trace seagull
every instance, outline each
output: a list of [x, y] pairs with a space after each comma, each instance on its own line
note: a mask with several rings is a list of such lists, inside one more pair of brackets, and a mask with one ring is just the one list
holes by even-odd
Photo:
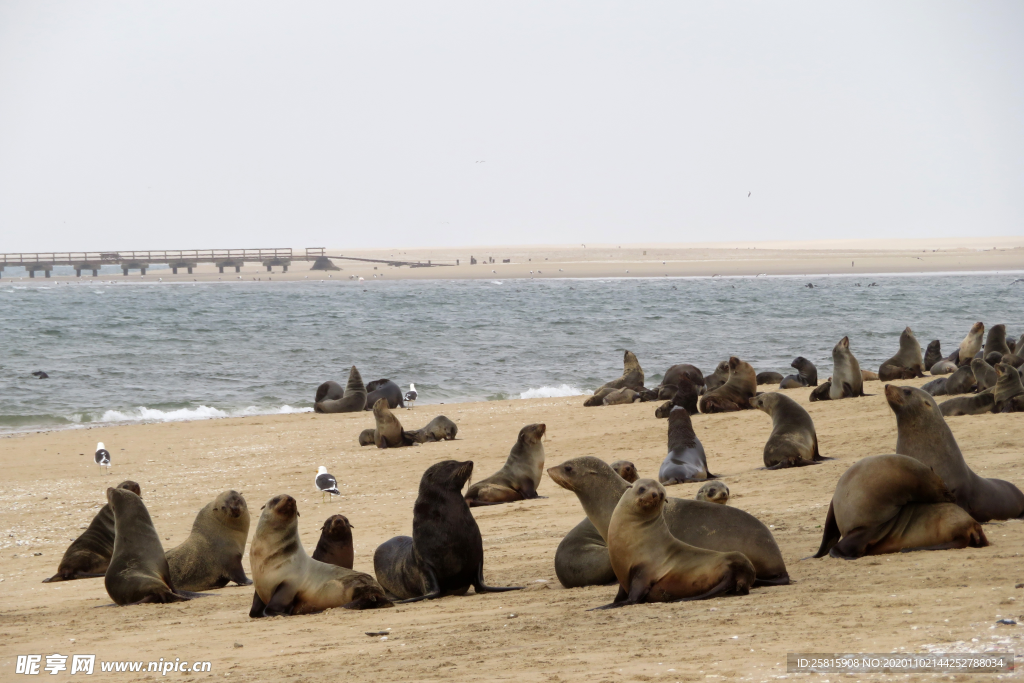
[[405, 401], [409, 403], [409, 409], [412, 409], [413, 403], [417, 400], [418, 394], [413, 383], [410, 383], [410, 390], [406, 393], [404, 397]]
[[748, 199], [751, 195], [751, 193], [749, 190], [748, 193]]
[[97, 465], [108, 468], [108, 474], [111, 463], [111, 454], [106, 450], [103, 442], [97, 442], [97, 449], [95, 453], [94, 459]]
[[335, 477], [328, 473], [325, 466], [319, 466], [314, 482], [317, 488], [322, 494], [322, 502], [323, 500], [323, 494], [340, 495], [340, 492], [337, 487], [337, 482]]

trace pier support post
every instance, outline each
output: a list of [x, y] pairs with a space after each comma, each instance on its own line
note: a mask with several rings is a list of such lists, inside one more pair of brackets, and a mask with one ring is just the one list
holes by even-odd
[[124, 276], [128, 276], [128, 268], [126, 267], [122, 267], [123, 274]]
[[193, 269], [191, 266], [187, 268], [188, 274], [192, 274], [193, 273]]
[[98, 275], [98, 269], [93, 269], [92, 272], [93, 277], [97, 277]]
[[50, 278], [51, 276], [51, 272], [50, 270], [46, 270], [44, 271], [45, 275], [45, 278]]
[[33, 270], [29, 270], [29, 276], [30, 278], [34, 278], [35, 277], [34, 273], [36, 272]]
[[81, 277], [81, 269], [76, 269], [76, 277]]

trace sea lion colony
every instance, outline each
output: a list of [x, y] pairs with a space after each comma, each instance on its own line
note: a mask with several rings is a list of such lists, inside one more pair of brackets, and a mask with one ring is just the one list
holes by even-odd
[[[669, 399], [656, 413], [668, 419], [666, 457], [657, 480], [641, 478], [631, 461], [608, 463], [592, 456], [571, 459], [546, 471], [554, 483], [577, 494], [586, 517], [561, 540], [555, 555], [556, 576], [566, 588], [619, 583], [619, 594], [605, 608], [641, 603], [701, 599], [789, 583], [789, 573], [770, 530], [755, 517], [728, 504], [729, 488], [712, 474], [690, 417], [701, 413], [759, 409], [773, 418], [763, 456], [766, 471], [823, 462], [811, 416], [786, 394], [757, 392], [757, 386], [771, 380], [787, 388], [813, 387], [810, 401], [864, 397], [863, 381], [875, 374], [861, 369], [846, 336], [833, 349], [834, 375], [820, 385], [814, 363], [801, 356], [792, 361], [799, 374], [756, 373], [750, 364], [733, 355], [707, 377], [689, 363], [671, 366], [658, 387], [647, 390], [638, 358], [626, 350], [623, 376], [600, 387], [584, 406]], [[353, 527], [342, 514], [326, 519], [316, 551], [309, 557], [297, 535], [300, 515], [295, 499], [283, 493], [265, 503], [250, 546], [251, 581], [240, 564], [249, 532], [249, 510], [241, 493], [226, 490], [198, 512], [190, 537], [165, 553], [136, 483], [128, 481], [106, 491], [107, 502], [85, 532], [70, 545], [50, 582], [103, 576], [108, 593], [117, 605], [191, 600], [230, 582], [255, 588], [250, 617], [302, 614], [333, 608], [367, 609], [446, 596], [519, 589], [486, 585], [481, 533], [470, 507], [537, 498], [544, 467], [544, 423], [523, 426], [503, 468], [466, 489], [474, 463], [443, 460], [424, 471], [412, 513], [413, 536], [398, 536], [380, 545], [373, 556], [375, 576], [352, 570]], [[970, 469], [944, 418], [953, 415], [1024, 411], [1024, 389], [1016, 356], [1001, 325], [992, 326], [983, 349], [984, 324], [976, 323], [952, 355], [942, 359], [939, 340], [931, 341], [925, 354], [908, 326], [900, 336], [899, 352], [878, 368], [882, 380], [921, 377], [925, 368], [939, 378], [919, 388], [886, 384], [885, 397], [897, 423], [896, 453], [865, 456], [842, 474], [832, 497], [817, 554], [847, 559], [882, 553], [989, 546], [982, 523], [1024, 517], [1024, 494], [1011, 482], [980, 477]], [[359, 444], [388, 448], [455, 439], [459, 427], [441, 415], [420, 430], [406, 431], [391, 410], [402, 405], [387, 379], [372, 383], [373, 405], [354, 365], [345, 388], [327, 381], [316, 392], [317, 413], [373, 411], [375, 427], [359, 434]], [[695, 500], [669, 497], [665, 485], [706, 480]], [[939, 404], [932, 396], [969, 393]]]

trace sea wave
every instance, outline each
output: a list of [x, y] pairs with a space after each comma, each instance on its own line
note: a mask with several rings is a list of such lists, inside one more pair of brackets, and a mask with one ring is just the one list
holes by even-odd
[[230, 417], [238, 417], [268, 414], [287, 414], [312, 412], [312, 408], [300, 408], [284, 405], [277, 408], [262, 408], [251, 406], [241, 409], [227, 410], [201, 405], [195, 408], [183, 408], [167, 411], [140, 406], [129, 411], [107, 410], [96, 422], [100, 423], [121, 422], [160, 422], [183, 421]]
[[583, 395], [589, 392], [567, 384], [563, 384], [556, 387], [545, 386], [538, 388], [531, 388], [525, 391], [520, 394], [520, 399], [547, 398], [566, 397]]

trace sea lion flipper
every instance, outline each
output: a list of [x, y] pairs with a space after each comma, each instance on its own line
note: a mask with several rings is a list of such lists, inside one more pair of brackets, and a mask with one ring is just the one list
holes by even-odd
[[254, 594], [252, 606], [249, 614], [250, 618], [262, 618], [264, 616], [264, 611], [266, 607], [265, 603], [263, 602], [258, 593], [254, 589]]
[[504, 587], [493, 587], [485, 585], [483, 578], [483, 563], [481, 562], [478, 567], [477, 578], [473, 584], [475, 590], [478, 594], [486, 592], [505, 592], [509, 591], [520, 590], [524, 588], [520, 586]]
[[263, 616], [286, 616], [292, 614], [297, 588], [291, 585], [287, 582], [282, 582], [275, 590], [270, 602], [266, 605], [263, 611]]
[[670, 602], [678, 602], [702, 600], [711, 598], [728, 591], [735, 586], [735, 576], [730, 572], [721, 582], [703, 594], [696, 596], [679, 598]]
[[398, 601], [398, 604], [402, 604], [435, 599], [442, 597], [442, 592], [438, 581], [434, 572], [427, 566], [421, 564], [420, 569], [424, 582], [424, 586], [428, 591], [423, 595]]
[[245, 586], [253, 584], [253, 581], [247, 577], [241, 563], [241, 556], [239, 556], [232, 562], [228, 568], [228, 578], [232, 581], [239, 585]]
[[823, 535], [821, 544], [817, 552], [813, 557], [818, 558], [822, 557], [830, 551], [840, 538], [841, 534], [835, 516], [834, 509], [834, 505], [831, 501], [823, 530]]

